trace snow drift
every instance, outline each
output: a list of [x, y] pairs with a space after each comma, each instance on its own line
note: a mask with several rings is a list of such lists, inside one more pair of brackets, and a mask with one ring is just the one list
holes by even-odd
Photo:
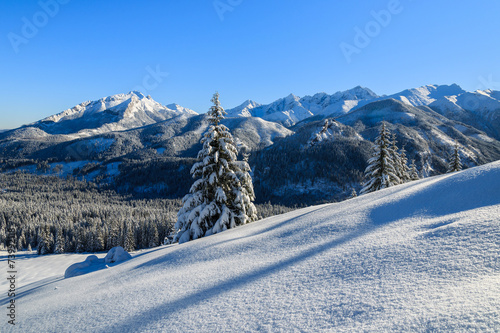
[[[500, 326], [500, 223], [500, 161], [476, 168], [401, 185], [339, 203], [306, 208], [184, 244], [167, 246], [136, 254], [132, 259], [117, 266], [69, 279], [54, 281], [34, 288], [22, 287], [16, 301], [19, 311], [19, 324], [13, 328], [2, 322], [1, 331], [43, 332], [204, 331], [305, 331], [309, 332], [330, 331], [341, 332], [364, 331], [497, 331]], [[27, 269], [36, 258], [18, 262], [18, 266]], [[51, 256], [55, 268], [60, 256]]]
[[64, 278], [69, 278], [86, 274], [102, 269], [109, 268], [107, 264], [111, 264], [115, 263], [117, 264], [132, 258], [130, 254], [121, 247], [119, 246], [110, 249], [104, 258], [100, 259], [95, 255], [91, 255], [86, 258], [84, 262], [80, 262], [73, 264], [67, 268], [64, 274]]

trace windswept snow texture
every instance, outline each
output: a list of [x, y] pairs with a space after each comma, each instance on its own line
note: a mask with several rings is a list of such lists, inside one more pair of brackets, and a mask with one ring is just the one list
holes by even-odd
[[[310, 207], [227, 231], [217, 235], [179, 245], [171, 245], [144, 252], [117, 266], [73, 278], [24, 289], [16, 298], [20, 319], [15, 327], [8, 327], [5, 320], [0, 327], [2, 332], [213, 332], [219, 331], [310, 332], [361, 332], [365, 331], [428, 332], [440, 331], [457, 332], [473, 331], [494, 332], [500, 329], [500, 227], [498, 218], [500, 214], [500, 161], [456, 173], [429, 178], [365, 195], [340, 203]], [[18, 261], [18, 265], [29, 275], [32, 264], [46, 257]], [[52, 266], [57, 267], [64, 256], [50, 256]], [[2, 281], [1, 286], [5, 291], [7, 281]]]

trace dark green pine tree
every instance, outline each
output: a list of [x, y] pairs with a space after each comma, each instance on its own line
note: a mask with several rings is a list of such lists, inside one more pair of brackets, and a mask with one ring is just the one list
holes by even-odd
[[237, 162], [237, 150], [232, 136], [228, 128], [220, 123], [226, 114], [219, 100], [219, 96], [217, 92], [212, 99], [213, 105], [207, 114], [209, 118], [210, 127], [201, 140], [203, 146], [198, 155], [199, 162], [192, 167], [191, 174], [196, 180], [190, 189], [190, 193], [183, 198], [183, 206], [178, 213], [178, 218], [175, 227], [176, 233], [173, 240], [181, 243], [220, 232], [255, 220], [257, 215], [253, 203], [254, 197], [248, 172], [250, 169], [246, 161]]

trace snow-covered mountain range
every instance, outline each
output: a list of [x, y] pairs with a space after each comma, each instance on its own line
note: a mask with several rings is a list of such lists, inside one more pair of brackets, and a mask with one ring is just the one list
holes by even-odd
[[250, 117], [260, 117], [267, 120], [281, 123], [289, 127], [309, 118], [315, 119], [329, 117], [339, 117], [363, 106], [380, 100], [395, 99], [412, 106], [427, 106], [451, 119], [466, 123], [474, 126], [499, 140], [500, 136], [500, 92], [491, 90], [479, 90], [475, 92], [467, 92], [457, 85], [429, 85], [417, 88], [404, 90], [398, 93], [387, 96], [379, 96], [369, 89], [359, 86], [349, 90], [328, 95], [327, 93], [319, 93], [312, 96], [298, 97], [292, 94], [267, 105], [262, 105], [252, 101], [247, 101], [236, 108], [227, 110], [229, 116]]
[[364, 105], [370, 101], [379, 97], [369, 89], [358, 86], [350, 90], [329, 95], [325, 93], [319, 93], [312, 96], [307, 96], [300, 98], [292, 94], [267, 105], [261, 105], [252, 101], [247, 101], [235, 108], [227, 110], [228, 116], [232, 117], [236, 116], [245, 117], [259, 117], [267, 120], [281, 123], [287, 126], [291, 126], [303, 120], [317, 115], [328, 116], [343, 114], [348, 112], [354, 108]]
[[[133, 253], [130, 260], [120, 263], [88, 266], [86, 275], [64, 278], [64, 272], [72, 264], [85, 261], [86, 254], [40, 256], [17, 253], [16, 265], [23, 269], [16, 290], [16, 308], [19, 312], [15, 328], [3, 320], [0, 324], [1, 332], [240, 332], [244, 331], [295, 332], [378, 332], [383, 331], [406, 332], [496, 332], [500, 326], [500, 270], [498, 254], [500, 250], [498, 219], [500, 212], [500, 161], [460, 172], [424, 179], [361, 196], [344, 202], [310, 207], [273, 217], [184, 244], [175, 244]], [[0, 287], [7, 291], [9, 281], [1, 278]], [[7, 252], [2, 252], [0, 260], [7, 261]], [[9, 301], [6, 293], [2, 297], [2, 305]]]
[[[386, 121], [397, 139], [399, 148], [405, 146], [409, 160], [414, 159], [422, 175], [438, 174], [445, 171], [449, 152], [457, 141], [464, 165], [470, 167], [500, 159], [500, 92], [488, 90], [467, 92], [457, 85], [430, 85], [387, 96], [380, 96], [368, 89], [359, 86], [349, 90], [332, 94], [321, 93], [300, 98], [292, 94], [265, 106], [250, 100], [230, 110], [223, 123], [230, 128], [240, 149], [252, 152], [250, 160], [253, 170], [257, 197], [292, 204], [341, 200], [349, 195], [351, 187], [358, 188], [361, 182], [365, 164], [371, 153], [370, 146], [376, 136], [381, 122]], [[84, 103], [30, 125], [0, 133], [0, 160], [9, 161], [0, 166], [1, 171], [21, 170], [50, 173], [54, 170], [63, 170], [61, 175], [76, 175], [92, 180], [116, 181], [118, 187], [125, 189], [138, 188], [140, 192], [146, 187], [163, 189], [170, 196], [177, 196], [187, 192], [191, 179], [189, 175], [190, 165], [201, 147], [200, 140], [208, 125], [206, 116], [174, 104], [164, 106], [136, 91]], [[183, 181], [182, 186], [171, 186], [175, 173]], [[42, 168], [39, 161], [49, 161], [48, 167]], [[160, 172], [166, 168], [172, 171], [170, 176]], [[330, 123], [325, 131], [325, 119]]]

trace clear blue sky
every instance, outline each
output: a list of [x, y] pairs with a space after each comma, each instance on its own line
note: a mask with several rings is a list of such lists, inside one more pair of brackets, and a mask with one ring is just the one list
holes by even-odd
[[[0, 128], [13, 128], [62, 111], [84, 101], [146, 87], [147, 93], [162, 104], [177, 103], [202, 113], [208, 110], [213, 92], [218, 89], [224, 107], [231, 108], [249, 99], [266, 104], [292, 93], [300, 96], [322, 92], [332, 93], [359, 85], [368, 87], [379, 94], [389, 94], [421, 85], [457, 83], [467, 90], [490, 88], [500, 90], [500, 19], [500, 2], [496, 0], [474, 1], [433, 1], [403, 0], [397, 1], [265, 0], [198, 0], [118, 1], [72, 0], [54, 7], [58, 0], [27, 1], [8, 0], [0, 2]], [[357, 47], [357, 53], [352, 53], [348, 64], [340, 44]], [[377, 23], [371, 12], [393, 11], [389, 19], [382, 15], [382, 23]], [[363, 31], [369, 30], [369, 41], [355, 40], [357, 27]], [[217, 12], [213, 3], [226, 4]], [[155, 78], [148, 73], [158, 71]], [[28, 29], [32, 23], [37, 30]]]

